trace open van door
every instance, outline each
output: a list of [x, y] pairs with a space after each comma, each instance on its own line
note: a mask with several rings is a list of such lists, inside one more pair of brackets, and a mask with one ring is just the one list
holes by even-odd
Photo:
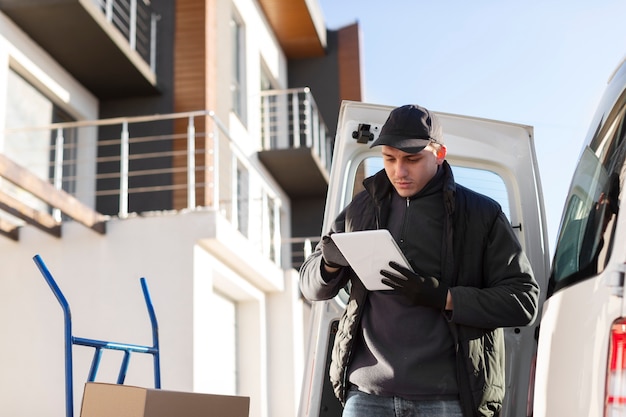
[[[517, 233], [519, 240], [531, 263], [541, 290], [540, 304], [543, 300], [549, 264], [549, 255], [542, 195], [531, 127], [515, 124], [442, 113], [437, 113], [443, 128], [445, 142], [448, 150], [447, 159], [452, 167], [457, 182], [493, 198], [499, 202]], [[362, 188], [361, 183], [364, 178], [383, 168], [379, 148], [370, 149], [370, 144], [377, 138], [381, 128], [393, 107], [353, 102], [343, 102], [340, 111], [322, 232], [328, 231], [334, 219]], [[347, 293], [341, 293], [332, 300], [313, 303], [304, 378], [298, 417], [326, 416], [341, 417], [342, 407], [333, 394], [328, 375], [331, 351], [338, 322], [347, 301]], [[531, 415], [528, 406], [531, 397], [529, 388], [532, 377], [537, 344], [536, 337], [537, 318], [533, 326], [505, 329], [507, 394], [501, 417], [517, 417]]]

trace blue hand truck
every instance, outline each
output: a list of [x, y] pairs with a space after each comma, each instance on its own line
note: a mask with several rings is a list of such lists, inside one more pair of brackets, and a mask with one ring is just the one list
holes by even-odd
[[158, 325], [156, 316], [145, 278], [139, 278], [151, 324], [153, 342], [152, 346], [129, 344], [83, 338], [74, 336], [72, 332], [72, 322], [70, 306], [42, 258], [37, 254], [32, 258], [59, 302], [64, 314], [65, 377], [65, 395], [66, 417], [73, 417], [73, 345], [85, 346], [94, 348], [94, 354], [88, 376], [88, 382], [94, 382], [96, 377], [102, 354], [103, 349], [123, 351], [124, 353], [116, 384], [123, 384], [127, 373], [131, 353], [142, 353], [152, 355], [154, 364], [154, 384], [157, 389], [161, 389]]

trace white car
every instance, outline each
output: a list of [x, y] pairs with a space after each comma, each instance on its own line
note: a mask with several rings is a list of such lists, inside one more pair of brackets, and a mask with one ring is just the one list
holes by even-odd
[[[448, 151], [447, 159], [452, 167], [457, 182], [493, 198], [501, 204], [516, 233], [532, 265], [541, 290], [540, 303], [544, 300], [548, 289], [549, 257], [543, 202], [533, 140], [533, 129], [528, 126], [449, 114], [437, 113], [444, 130], [444, 138]], [[392, 107], [353, 102], [344, 102], [340, 111], [323, 226], [323, 231], [329, 230], [331, 222], [360, 189], [362, 179], [383, 168], [379, 149], [369, 147], [378, 134]], [[327, 374], [334, 335], [348, 295], [343, 293], [331, 300], [313, 303], [310, 340], [298, 417], [341, 417], [341, 404], [334, 397]], [[506, 396], [501, 417], [531, 416], [532, 411], [532, 386], [534, 366], [537, 349], [538, 319], [533, 325], [506, 329]], [[552, 416], [558, 417], [572, 414], [559, 413]], [[577, 392], [569, 392], [573, 397]]]

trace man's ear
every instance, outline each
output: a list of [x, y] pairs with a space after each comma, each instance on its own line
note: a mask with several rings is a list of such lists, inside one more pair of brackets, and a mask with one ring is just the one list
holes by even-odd
[[437, 161], [440, 165], [442, 163], [445, 158], [447, 154], [447, 149], [445, 145], [440, 145], [436, 152]]

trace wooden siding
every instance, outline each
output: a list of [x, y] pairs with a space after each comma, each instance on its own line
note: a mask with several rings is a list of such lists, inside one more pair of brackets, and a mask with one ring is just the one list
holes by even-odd
[[316, 57], [324, 56], [325, 52], [325, 47], [316, 30], [312, 17], [305, 0], [259, 0], [262, 9], [274, 31], [281, 46], [286, 56], [292, 59]]
[[[215, 13], [215, 1], [195, 0], [177, 0], [176, 5], [175, 35], [174, 46], [174, 112], [180, 112], [202, 110], [208, 109], [209, 101], [207, 97], [214, 83], [209, 81], [207, 76], [211, 67], [211, 63], [207, 55], [209, 49], [207, 44], [213, 36], [214, 26], [209, 20]], [[211, 164], [205, 159], [210, 156], [206, 150], [211, 148], [210, 140], [205, 133], [211, 124], [204, 117], [194, 120], [196, 135], [196, 183], [203, 184], [196, 188], [196, 204], [200, 206], [206, 206], [211, 204], [211, 193], [208, 186], [212, 181], [211, 172], [208, 168]], [[174, 150], [181, 153], [173, 159], [175, 168], [186, 167], [187, 161], [186, 153], [187, 147], [187, 142], [183, 140], [175, 142]], [[179, 209], [187, 206], [187, 191], [184, 186], [174, 192], [174, 208]], [[174, 127], [177, 135], [186, 135], [188, 124], [186, 120], [179, 120]], [[187, 172], [183, 170], [175, 175], [174, 180], [177, 185], [185, 185], [187, 181]]]
[[338, 32], [338, 57], [340, 97], [343, 100], [362, 101], [361, 80], [361, 76], [359, 30], [358, 22], [340, 29]]

